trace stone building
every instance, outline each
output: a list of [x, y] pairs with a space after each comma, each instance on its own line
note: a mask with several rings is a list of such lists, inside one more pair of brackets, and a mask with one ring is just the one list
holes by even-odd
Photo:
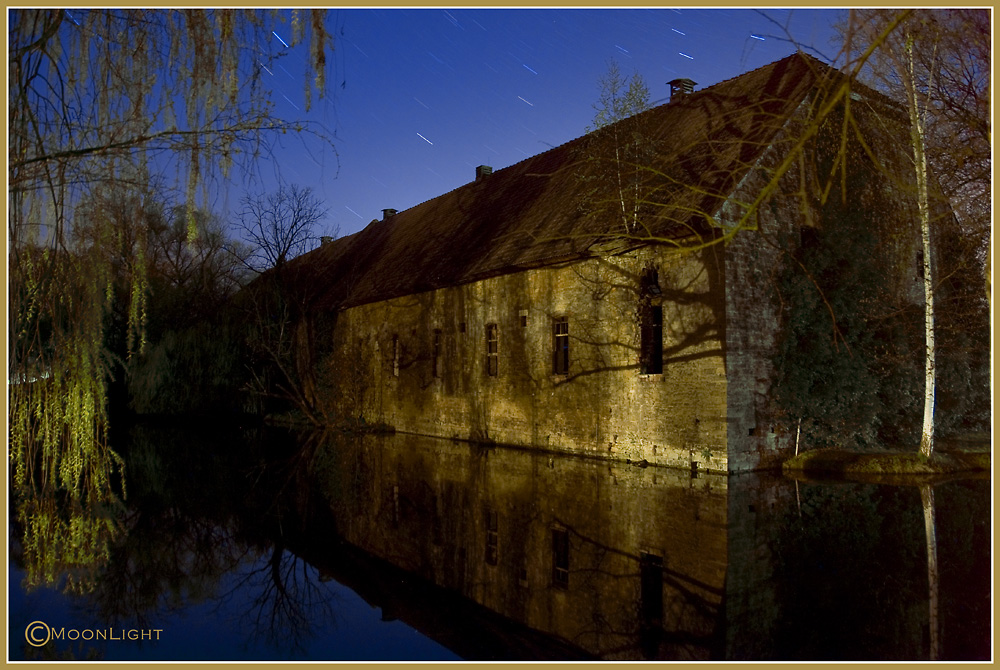
[[[850, 97], [856, 110], [872, 110], [877, 101], [843, 89], [841, 75], [811, 58], [796, 55], [696, 92], [687, 80], [676, 82], [668, 103], [498, 171], [480, 167], [471, 183], [404, 211], [389, 210], [358, 233], [326, 243], [289, 264], [309, 306], [300, 328], [308, 331], [307, 381], [321, 407], [334, 418], [389, 426], [401, 432], [578, 453], [610, 459], [717, 472], [734, 472], [766, 467], [794, 445], [794, 429], [775, 412], [770, 391], [780, 309], [772, 275], [811, 227], [825, 225], [813, 191], [822, 191], [839, 139], [843, 114], [820, 115], [819, 110], [840, 109]], [[885, 281], [912, 291], [913, 275], [906, 263]], [[860, 150], [847, 163], [848, 170], [878, 170]], [[912, 249], [905, 240], [897, 251], [912, 261]]]

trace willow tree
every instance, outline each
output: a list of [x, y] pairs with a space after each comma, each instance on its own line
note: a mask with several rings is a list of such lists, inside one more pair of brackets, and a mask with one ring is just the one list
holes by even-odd
[[[118, 259], [94, 251], [107, 245], [79, 244], [77, 217], [87, 216], [87, 239], [103, 239], [116, 234], [111, 213], [79, 206], [93, 190], [108, 184], [135, 184], [139, 192], [158, 174], [172, 175], [186, 192], [189, 239], [198, 235], [194, 211], [208, 197], [210, 185], [237, 166], [251, 167], [255, 158], [267, 153], [278, 134], [299, 133], [330, 144], [320, 127], [276, 116], [267, 85], [270, 62], [301, 42], [309, 53], [305, 98], [324, 94], [328, 53], [333, 47], [322, 10], [277, 12], [255, 10], [75, 9], [11, 9], [8, 14], [9, 318], [8, 354], [10, 446], [14, 489], [30, 496], [59, 489], [80, 505], [111, 490], [118, 461], [108, 444], [107, 389], [114, 355], [106, 344], [107, 317], [112, 304]], [[125, 357], [143, 349], [147, 293], [147, 261], [140, 252], [128, 268], [128, 328], [132, 335]], [[285, 43], [276, 37], [279, 30], [289, 36]], [[50, 526], [35, 524], [39, 534]]]

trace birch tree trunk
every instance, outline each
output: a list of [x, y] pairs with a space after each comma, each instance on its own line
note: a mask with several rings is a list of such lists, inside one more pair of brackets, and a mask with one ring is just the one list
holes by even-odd
[[934, 414], [936, 373], [935, 368], [934, 311], [934, 292], [932, 272], [929, 196], [924, 127], [920, 114], [919, 97], [914, 69], [913, 41], [908, 39], [906, 48], [907, 68], [904, 78], [904, 85], [906, 89], [917, 190], [918, 209], [923, 253], [923, 275], [925, 326], [925, 381], [924, 406], [920, 450], [925, 457], [930, 457], [933, 452], [934, 440]]

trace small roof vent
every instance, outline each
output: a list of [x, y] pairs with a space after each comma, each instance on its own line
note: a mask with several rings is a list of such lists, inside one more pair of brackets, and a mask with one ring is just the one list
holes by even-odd
[[670, 100], [673, 101], [678, 100], [691, 93], [697, 84], [697, 82], [687, 78], [678, 78], [667, 83], [670, 87]]
[[321, 246], [324, 246], [331, 243], [332, 242], [334, 238], [331, 236], [321, 236], [320, 238]]
[[492, 174], [493, 167], [486, 165], [481, 165], [476, 167], [476, 181], [479, 181]]
[[382, 214], [383, 216], [382, 221], [386, 220], [397, 214], [397, 209], [387, 208], [382, 210]]

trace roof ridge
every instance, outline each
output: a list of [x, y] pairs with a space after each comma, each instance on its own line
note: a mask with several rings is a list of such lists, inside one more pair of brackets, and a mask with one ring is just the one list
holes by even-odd
[[[504, 167], [495, 169], [487, 179], [503, 179], [505, 171], [516, 172], [518, 167], [533, 161], [544, 162], [546, 157], [557, 151], [566, 151], [569, 146], [581, 142], [597, 133], [627, 120], [623, 119], [603, 127], [585, 132], [558, 145], [552, 146], [544, 151], [524, 158]], [[699, 90], [687, 94], [690, 98], [694, 98], [760, 72], [765, 69], [778, 67], [781, 63], [799, 58], [822, 65], [826, 68], [836, 71], [833, 67], [800, 50], [796, 50], [786, 56], [753, 69], [714, 83]], [[459, 191], [474, 186], [479, 180], [470, 180], [449, 190], [426, 199], [404, 210], [397, 212], [398, 216], [452, 195]], [[333, 241], [339, 245], [348, 244], [350, 239], [359, 236], [374, 225], [392, 225], [384, 220], [374, 219], [363, 228], [348, 235], [340, 237]], [[646, 114], [656, 114], [672, 104], [668, 102], [651, 107], [628, 118]], [[299, 258], [310, 255], [321, 247], [317, 248], [303, 254]]]
[[[784, 61], [800, 56], [813, 60], [829, 69], [833, 68], [815, 57], [798, 50], [786, 56], [753, 69], [714, 83], [687, 95], [696, 96], [715, 88], [753, 74], [767, 68], [776, 66]], [[565, 147], [589, 136], [602, 129], [595, 129], [569, 139], [558, 145], [552, 146], [544, 151], [524, 158], [501, 168], [494, 169], [492, 176]], [[412, 209], [475, 183], [475, 181], [468, 181], [448, 191], [429, 198], [407, 209]], [[666, 102], [649, 108], [633, 116], [653, 111], [667, 106], [671, 102]], [[622, 119], [604, 127], [610, 127], [627, 119]]]
[[826, 65], [814, 57], [807, 54], [800, 50], [796, 50], [786, 56], [748, 71], [733, 76], [727, 79], [721, 80], [702, 89], [688, 94], [693, 96], [708, 91], [713, 88], [720, 86], [751, 75], [769, 67], [774, 67], [785, 61], [789, 61], [797, 57], [805, 57], [816, 61], [821, 64]]
[[[625, 120], [588, 132], [496, 170], [483, 179], [471, 180], [315, 250], [304, 263], [318, 265], [311, 281], [323, 284], [321, 303], [329, 307], [347, 307], [393, 296], [426, 291], [551, 262], [555, 258], [582, 257], [601, 225], [599, 220], [580, 216], [579, 199], [587, 187], [573, 180], [580, 151], [588, 141], [604, 142], [604, 132]], [[761, 114], [785, 117], [823, 73], [812, 58], [796, 53], [688, 94], [683, 101], [658, 105], [640, 113], [650, 121], [651, 138], [664, 144], [657, 161], [668, 161], [681, 180], [689, 177], [702, 186], [670, 195], [665, 207], [710, 209], [719, 205], [719, 191], [731, 192], [735, 171], [751, 164], [758, 147], [771, 136], [758, 121]], [[728, 120], [720, 127], [717, 123], [721, 113]], [[664, 235], [677, 231], [664, 227]]]

